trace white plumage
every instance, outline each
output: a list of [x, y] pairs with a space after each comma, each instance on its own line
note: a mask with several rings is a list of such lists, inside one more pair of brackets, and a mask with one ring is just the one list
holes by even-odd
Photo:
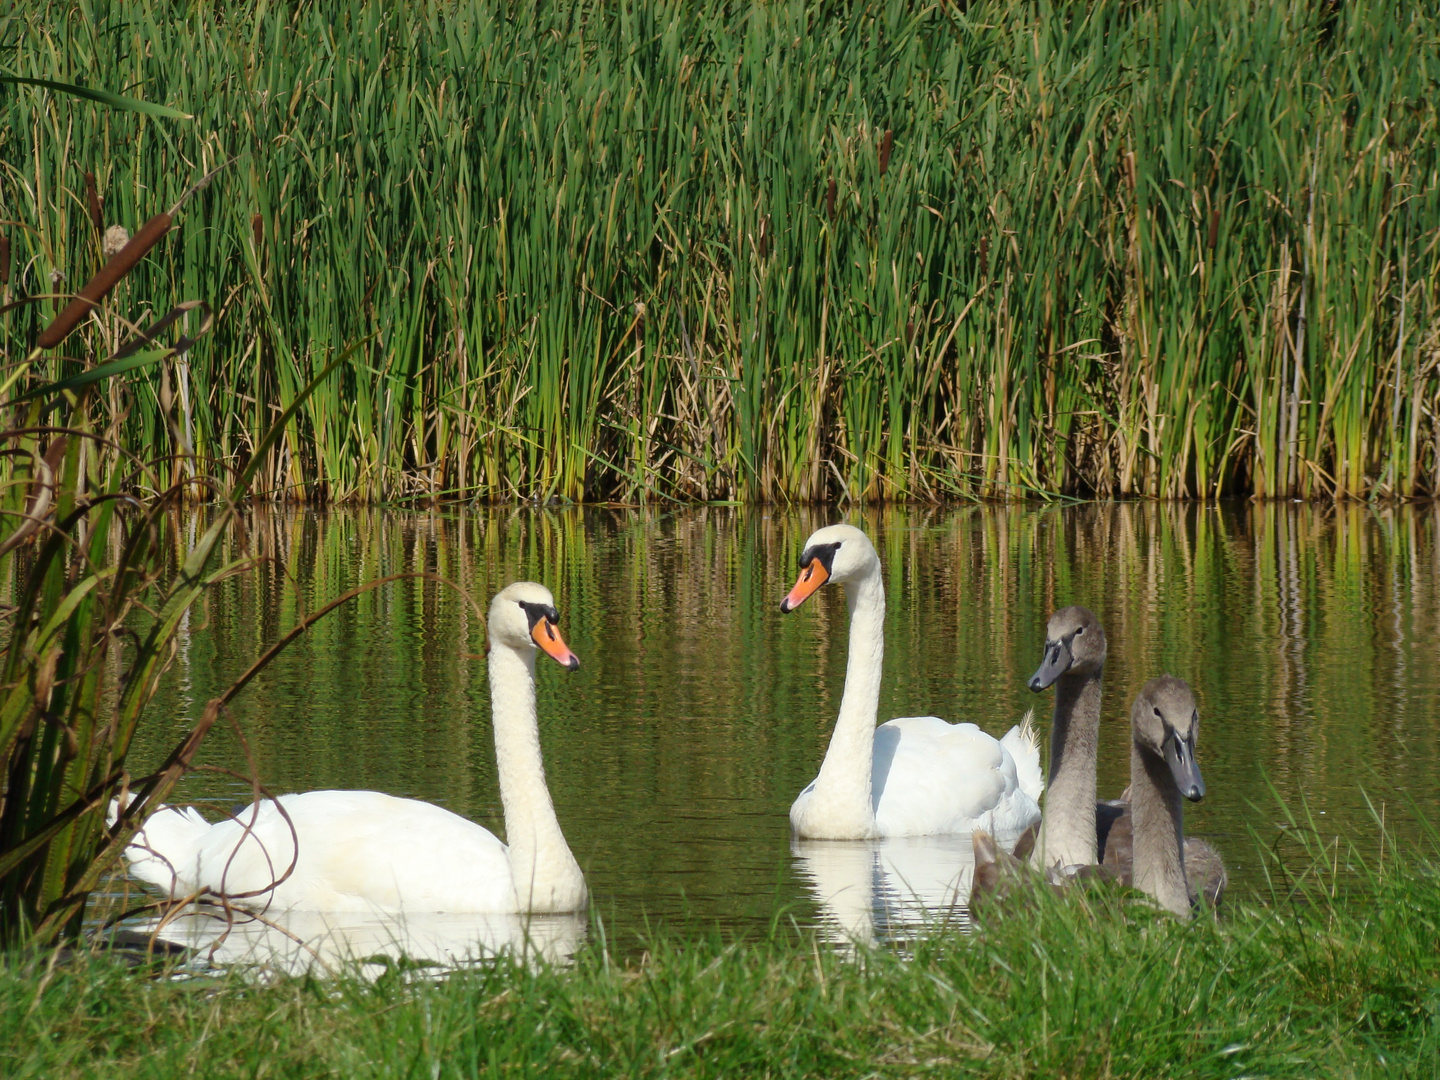
[[554, 628], [557, 617], [550, 592], [535, 583], [515, 583], [496, 595], [489, 614], [489, 669], [497, 755], [508, 846], [483, 827], [433, 804], [372, 791], [314, 791], [262, 801], [213, 826], [191, 808], [160, 807], [125, 850], [132, 874], [177, 898], [208, 892], [253, 909], [349, 912], [568, 912], [583, 909], [587, 900], [583, 876], [561, 833], [546, 785], [540, 754], [534, 692], [534, 664], [537, 645], [572, 670], [579, 663]]
[[[515, 910], [516, 894], [506, 847], [492, 832], [433, 804], [372, 791], [321, 790], [281, 796], [238, 811], [235, 817], [211, 825], [192, 808], [164, 807], [155, 813], [127, 851], [131, 874], [177, 897], [204, 891], [246, 906], [338, 912], [506, 912]], [[294, 860], [294, 870], [281, 883], [270, 889]], [[276, 803], [291, 817], [288, 824]], [[295, 835], [301, 839], [296, 860]]]
[[844, 584], [851, 609], [850, 646], [844, 695], [832, 739], [818, 777], [796, 798], [790, 813], [793, 831], [804, 838], [831, 839], [968, 834], [976, 827], [1015, 836], [1039, 819], [1038, 800], [1042, 791], [1038, 742], [1028, 720], [997, 740], [971, 723], [951, 724], [933, 716], [900, 718], [876, 727], [883, 654], [884, 593], [878, 556], [865, 533], [846, 524], [817, 530], [805, 544], [800, 579], [781, 606], [789, 612], [828, 580]]

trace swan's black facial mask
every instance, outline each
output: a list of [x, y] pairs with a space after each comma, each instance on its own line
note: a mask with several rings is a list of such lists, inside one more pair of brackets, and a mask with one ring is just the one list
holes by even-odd
[[519, 606], [525, 611], [532, 636], [536, 626], [541, 620], [547, 620], [553, 624], [558, 624], [559, 618], [558, 610], [554, 606], [531, 602], [518, 601]]
[[831, 544], [819, 544], [808, 547], [802, 552], [800, 559], [801, 574], [794, 587], [782, 601], [780, 607], [783, 614], [792, 611], [830, 579], [835, 555], [843, 543], [838, 541]]
[[569, 648], [559, 634], [557, 627], [559, 616], [558, 610], [550, 605], [521, 601], [516, 601], [526, 614], [531, 638], [539, 648], [569, 670], [576, 670], [579, 666], [579, 659]]

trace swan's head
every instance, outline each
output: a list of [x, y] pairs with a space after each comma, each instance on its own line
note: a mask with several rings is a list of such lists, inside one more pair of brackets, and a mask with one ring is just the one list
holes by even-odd
[[780, 605], [783, 614], [792, 611], [823, 585], [831, 581], [843, 584], [874, 571], [880, 561], [871, 542], [861, 530], [847, 524], [838, 524], [819, 529], [808, 538], [800, 557], [800, 575], [795, 585]]
[[1036, 692], [1043, 690], [1068, 673], [1088, 674], [1097, 673], [1103, 668], [1107, 652], [1107, 643], [1104, 631], [1097, 617], [1087, 608], [1076, 605], [1057, 610], [1049, 620], [1042, 664], [1028, 682], [1029, 689]]
[[518, 650], [538, 648], [572, 671], [579, 667], [579, 660], [562, 639], [558, 630], [559, 615], [552, 594], [544, 586], [531, 582], [516, 582], [501, 590], [493, 599], [488, 616], [488, 632], [491, 645], [505, 645]]
[[1142, 752], [1164, 760], [1181, 794], [1190, 801], [1199, 801], [1204, 797], [1205, 787], [1195, 756], [1199, 725], [1198, 710], [1192, 690], [1184, 680], [1170, 675], [1164, 675], [1147, 683], [1132, 706], [1132, 737], [1135, 745]]

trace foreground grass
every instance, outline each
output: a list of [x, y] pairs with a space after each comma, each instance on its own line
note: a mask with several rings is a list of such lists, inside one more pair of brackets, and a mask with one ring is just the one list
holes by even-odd
[[261, 986], [239, 980], [150, 981], [101, 957], [55, 964], [48, 958], [11, 959], [0, 972], [0, 1073], [7, 1077], [458, 1076], [501, 1074], [683, 1076], [1435, 1076], [1440, 1070], [1440, 878], [1429, 863], [1388, 871], [1366, 901], [1332, 900], [1317, 892], [1185, 926], [1118, 897], [1041, 899], [1027, 917], [993, 921], [975, 937], [938, 936], [906, 956], [882, 948], [850, 959], [791, 930], [744, 942], [661, 940], [637, 961], [617, 964], [596, 946], [584, 951], [573, 968], [529, 970], [506, 964], [434, 984], [409, 985], [397, 974], [370, 984], [299, 979]]

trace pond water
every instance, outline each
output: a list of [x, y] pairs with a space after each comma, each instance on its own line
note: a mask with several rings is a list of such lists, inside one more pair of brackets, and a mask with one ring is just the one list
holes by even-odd
[[[833, 511], [764, 508], [271, 511], [247, 517], [244, 544], [265, 559], [256, 572], [227, 581], [194, 616], [130, 763], [135, 774], [153, 766], [219, 692], [301, 614], [376, 576], [426, 569], [452, 580], [484, 610], [497, 588], [525, 577], [555, 592], [564, 636], [583, 662], [577, 673], [539, 664], [540, 728], [551, 792], [607, 933], [621, 948], [656, 925], [754, 930], [781, 916], [854, 934], [887, 936], [902, 904], [892, 893], [901, 880], [935, 907], [970, 844], [792, 845], [786, 810], [823, 758], [845, 675], [847, 614], [841, 590], [825, 589], [791, 616], [778, 612], [809, 532], [842, 516], [870, 533], [883, 560], [888, 603], [882, 717], [931, 713], [1001, 733], [1033, 706], [1047, 730], [1053, 694], [1032, 695], [1024, 684], [1039, 662], [1049, 612], [1079, 602], [1099, 613], [1109, 637], [1099, 771], [1101, 797], [1117, 795], [1128, 783], [1128, 703], [1146, 680], [1167, 670], [1192, 682], [1200, 702], [1205, 802], [1187, 808], [1187, 831], [1210, 838], [1226, 856], [1237, 895], [1264, 886], [1257, 846], [1277, 837], [1278, 796], [1365, 851], [1379, 842], [1367, 795], [1402, 838], [1418, 836], [1418, 818], [1435, 819], [1440, 758], [1440, 512], [1434, 507], [1152, 504]], [[365, 787], [435, 802], [503, 834], [485, 678], [483, 623], [459, 591], [432, 581], [400, 581], [365, 594], [329, 616], [267, 667], [232, 708], [262, 782], [274, 792]], [[248, 799], [246, 785], [224, 773], [198, 772], [177, 795], [230, 807]], [[203, 762], [245, 772], [247, 757], [235, 735], [218, 727], [200, 755]]]

